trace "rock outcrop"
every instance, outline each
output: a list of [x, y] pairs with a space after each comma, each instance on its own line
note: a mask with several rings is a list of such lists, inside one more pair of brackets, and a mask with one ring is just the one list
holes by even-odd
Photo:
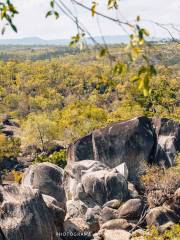
[[154, 145], [154, 135], [155, 133], [152, 127], [152, 123], [150, 119], [144, 117], [128, 120], [127, 122], [115, 123], [104, 128], [95, 130], [90, 134], [80, 139], [73, 144], [70, 145], [68, 153], [68, 163], [70, 164], [73, 162], [88, 159], [99, 161], [105, 164], [111, 168], [113, 168], [125, 162], [128, 168], [130, 177], [135, 176], [138, 169], [141, 161], [149, 161]]
[[129, 180], [135, 180], [142, 162], [151, 162], [155, 161], [158, 163], [163, 160], [166, 166], [172, 166], [174, 162], [175, 154], [180, 151], [180, 124], [170, 119], [152, 119], [145, 117], [140, 117], [125, 122], [115, 123], [101, 129], [97, 129], [88, 135], [71, 144], [68, 150], [68, 164], [70, 165], [74, 162], [81, 161], [87, 159], [98, 161], [105, 164], [111, 168], [117, 167], [120, 164], [125, 162], [129, 171]]
[[63, 187], [63, 179], [64, 173], [63, 169], [53, 164], [46, 162], [45, 163], [41, 163], [32, 165], [26, 170], [23, 176], [22, 182], [22, 186], [30, 187], [33, 189], [37, 189], [43, 194], [48, 195], [54, 198], [65, 207], [65, 201], [66, 201], [64, 188]]
[[0, 186], [0, 224], [1, 230], [5, 239], [12, 240], [27, 240], [31, 239], [36, 240], [56, 240], [56, 227], [54, 223], [53, 217], [49, 211], [41, 195], [38, 190], [34, 190], [28, 187], [19, 187], [12, 185], [4, 187]]
[[[77, 162], [71, 165], [66, 171], [65, 183], [65, 187], [68, 199], [74, 200], [79, 199], [86, 202], [89, 201], [94, 201], [94, 203], [101, 206], [108, 201], [115, 199], [122, 200], [122, 201], [128, 198], [128, 184], [126, 178], [126, 173], [123, 177], [124, 170], [123, 169], [121, 175], [121, 168], [117, 169], [119, 168], [110, 169], [105, 165], [100, 162], [96, 161], [84, 160], [86, 161]], [[124, 169], [124, 163], [122, 168]]]

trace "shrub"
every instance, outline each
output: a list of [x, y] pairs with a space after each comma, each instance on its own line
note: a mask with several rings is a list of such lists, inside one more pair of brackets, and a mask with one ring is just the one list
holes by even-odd
[[177, 225], [173, 225], [169, 230], [167, 230], [163, 233], [159, 233], [158, 229], [154, 226], [153, 226], [150, 228], [146, 230], [146, 232], [143, 237], [144, 240], [179, 240], [180, 238], [180, 224], [175, 224]]
[[147, 199], [149, 206], [152, 207], [160, 206], [164, 203], [171, 204], [173, 197], [174, 193], [180, 186], [180, 155], [178, 155], [176, 159], [176, 165], [170, 168], [166, 169], [162, 167], [155, 165], [150, 166], [146, 166], [145, 174], [141, 176], [140, 175], [140, 180], [143, 186], [145, 194], [145, 196]]
[[4, 159], [5, 158], [16, 158], [18, 155], [20, 151], [20, 144], [21, 146], [20, 140], [19, 138], [11, 137], [7, 137], [3, 134], [0, 134], [0, 160]]
[[65, 167], [67, 163], [66, 158], [66, 156], [67, 154], [65, 149], [61, 150], [57, 152], [55, 152], [49, 156], [45, 155], [47, 154], [37, 156], [34, 162], [36, 163], [39, 162], [49, 162], [57, 165], [63, 168]]
[[23, 173], [19, 171], [13, 170], [12, 172], [14, 179], [15, 182], [19, 184], [20, 184], [23, 176]]

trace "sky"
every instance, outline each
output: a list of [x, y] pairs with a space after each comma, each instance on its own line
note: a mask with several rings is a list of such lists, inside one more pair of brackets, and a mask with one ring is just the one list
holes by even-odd
[[[50, 0], [12, 0], [19, 12], [14, 21], [18, 29], [18, 33], [16, 35], [11, 29], [7, 29], [4, 36], [0, 36], [0, 38], [14, 38], [35, 37], [39, 37], [45, 39], [61, 39], [68, 38], [76, 34], [76, 27], [60, 10], [60, 17], [57, 21], [53, 17], [45, 18], [46, 12], [50, 9], [49, 4]], [[150, 22], [153, 21], [165, 24], [171, 23], [177, 25], [180, 30], [180, 0], [120, 0], [119, 8], [117, 12], [111, 10], [107, 10], [106, 4], [107, 0], [98, 0], [99, 4], [97, 10], [113, 17], [118, 16], [120, 20], [132, 20], [136, 19], [136, 16], [140, 15], [142, 20], [142, 25], [150, 31], [152, 37], [168, 37], [168, 32]], [[83, 24], [93, 36], [104, 35], [125, 35], [126, 33], [121, 27], [114, 23], [99, 17], [91, 18], [91, 13], [79, 7], [73, 6], [71, 0], [63, 0], [70, 9], [76, 14]], [[80, 0], [78, 1], [88, 5], [93, 1], [87, 0]], [[171, 29], [174, 35], [178, 36], [175, 32]], [[3, 27], [1, 22], [0, 27]]]

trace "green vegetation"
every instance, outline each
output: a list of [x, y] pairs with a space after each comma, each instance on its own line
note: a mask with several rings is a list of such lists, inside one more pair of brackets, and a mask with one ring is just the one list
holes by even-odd
[[48, 157], [45, 153], [44, 155], [42, 154], [36, 157], [35, 161], [34, 161], [35, 163], [42, 162], [48, 162], [58, 165], [60, 167], [64, 168], [66, 166], [67, 162], [66, 163], [67, 155], [66, 150], [62, 149], [64, 150], [61, 150], [57, 152], [55, 152], [49, 156]]
[[[153, 77], [151, 83], [151, 94], [145, 97], [142, 92], [137, 91], [137, 87], [133, 80], [134, 73], [138, 67], [138, 63], [130, 66], [127, 70], [127, 74], [123, 74], [122, 68], [120, 76], [118, 73], [120, 66], [111, 66], [108, 57], [99, 58], [99, 52], [94, 47], [90, 50], [85, 50], [80, 53], [66, 56], [59, 58], [54, 58], [34, 61], [16, 60], [7, 61], [0, 62], [0, 107], [1, 113], [6, 113], [13, 117], [22, 126], [21, 140], [24, 147], [34, 143], [38, 148], [45, 149], [52, 141], [60, 141], [62, 145], [66, 146], [72, 141], [86, 134], [96, 128], [104, 126], [112, 122], [126, 120], [140, 115], [153, 116], [158, 116], [172, 118], [179, 120], [180, 112], [180, 83], [178, 79], [179, 69], [179, 45], [172, 43], [166, 43], [164, 44], [153, 44], [147, 50], [156, 66], [158, 74]], [[115, 45], [110, 48], [111, 54], [116, 54], [118, 58], [128, 62], [126, 58], [126, 47]], [[21, 54], [25, 56], [29, 50], [25, 50]], [[165, 52], [166, 58], [162, 56], [161, 52]], [[116, 67], [116, 73], [112, 71]], [[37, 53], [35, 50], [34, 54], [36, 57]], [[15, 47], [13, 47], [13, 52], [15, 51]]]
[[[147, 230], [145, 235], [143, 237], [144, 240], [179, 240], [180, 238], [180, 225], [178, 224], [174, 225], [173, 225], [171, 229], [167, 230], [162, 234], [163, 233], [159, 233], [159, 232], [155, 226], [154, 226]], [[136, 239], [135, 237], [134, 240]]]

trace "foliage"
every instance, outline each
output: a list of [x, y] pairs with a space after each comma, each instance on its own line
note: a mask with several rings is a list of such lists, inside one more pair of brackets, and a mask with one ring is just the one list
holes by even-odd
[[3, 134], [0, 134], [0, 160], [4, 159], [5, 158], [16, 158], [18, 155], [20, 151], [20, 139], [12, 137], [7, 137]]
[[47, 154], [42, 155], [42, 154], [36, 157], [35, 161], [34, 161], [35, 163], [40, 162], [48, 162], [58, 165], [60, 167], [64, 168], [66, 166], [67, 162], [66, 163], [67, 156], [66, 156], [67, 154], [65, 149], [64, 149], [62, 150], [61, 150], [57, 152], [55, 152], [49, 156], [45, 155]]
[[19, 184], [20, 184], [23, 176], [23, 173], [19, 171], [13, 170], [12, 169], [13, 178], [14, 176], [14, 181]]
[[[146, 240], [179, 240], [180, 238], [180, 225], [178, 224], [176, 224], [172, 226], [171, 229], [167, 230], [163, 233], [159, 233], [158, 229], [154, 226], [151, 227], [147, 229], [144, 235], [143, 234], [143, 239]], [[137, 238], [133, 238], [134, 240]]]
[[[58, 53], [58, 48], [48, 46], [42, 50], [43, 52], [47, 51], [53, 53], [49, 61], [49, 57], [44, 56], [44, 60], [31, 61], [19, 60], [13, 60], [5, 62], [0, 62], [0, 107], [1, 113], [6, 113], [13, 117], [22, 127], [21, 139], [24, 147], [33, 144], [42, 149], [46, 148], [49, 143], [56, 140], [61, 142], [65, 146], [74, 140], [90, 132], [96, 128], [102, 127], [111, 122], [121, 121], [142, 115], [172, 118], [179, 121], [180, 111], [179, 101], [180, 97], [180, 83], [178, 79], [179, 67], [179, 62], [174, 60], [178, 58], [177, 44], [172, 43], [152, 45], [148, 50], [154, 62], [158, 62], [158, 70], [159, 74], [153, 76], [151, 90], [151, 94], [146, 97], [136, 89], [136, 84], [129, 80], [133, 78], [134, 73], [139, 66], [138, 62], [133, 66], [125, 68], [121, 60], [128, 62], [126, 55], [126, 47], [113, 45], [109, 50], [113, 55], [117, 54], [119, 60], [118, 64], [113, 64], [113, 70], [110, 66], [108, 57], [100, 58], [96, 48], [94, 47], [87, 51], [85, 50], [80, 53], [71, 55], [67, 52], [68, 55], [60, 58], [54, 58], [54, 51]], [[19, 55], [19, 47], [8, 48], [3, 51]], [[41, 49], [37, 47], [32, 53], [32, 58], [38, 58], [39, 51], [41, 59]], [[29, 53], [29, 48], [25, 48], [20, 51], [23, 60]], [[167, 54], [165, 59], [160, 55], [161, 51]], [[172, 52], [175, 52], [173, 60], [172, 59]]]
[[164, 203], [171, 204], [174, 192], [180, 187], [180, 155], [178, 155], [176, 159], [176, 165], [168, 169], [166, 169], [162, 166], [153, 166], [155, 165], [149, 166], [145, 166], [144, 171], [145, 169], [145, 174], [141, 174], [140, 180], [144, 187], [146, 197], [148, 200], [148, 204], [149, 204], [154, 207], [156, 206], [160, 206]]

